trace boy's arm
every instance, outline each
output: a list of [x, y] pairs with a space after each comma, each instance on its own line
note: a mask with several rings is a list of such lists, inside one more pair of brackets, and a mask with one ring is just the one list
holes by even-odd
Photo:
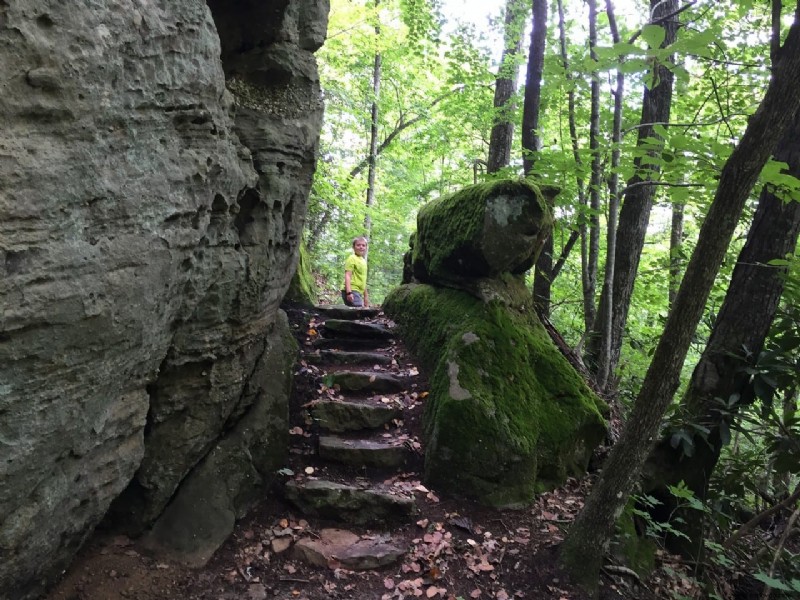
[[369, 307], [368, 291], [366, 287], [365, 288], [363, 297], [364, 303], [364, 308]]
[[346, 296], [350, 296], [352, 292], [351, 284], [351, 280], [352, 272], [346, 269], [345, 274], [345, 288]]

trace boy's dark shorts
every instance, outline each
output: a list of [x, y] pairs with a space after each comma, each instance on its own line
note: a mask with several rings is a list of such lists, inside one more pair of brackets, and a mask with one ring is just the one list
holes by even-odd
[[364, 307], [364, 302], [361, 293], [354, 290], [352, 292], [353, 297], [352, 302], [348, 302], [346, 293], [343, 289], [341, 293], [344, 302], [347, 306], [360, 307]]

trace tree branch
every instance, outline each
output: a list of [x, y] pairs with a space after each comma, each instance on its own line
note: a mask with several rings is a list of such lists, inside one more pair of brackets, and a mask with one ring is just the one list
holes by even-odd
[[732, 548], [739, 539], [754, 529], [759, 524], [769, 517], [783, 509], [791, 505], [800, 498], [800, 484], [798, 484], [791, 495], [781, 502], [763, 511], [754, 517], [742, 526], [722, 544], [723, 548], [728, 549]]
[[[422, 120], [427, 115], [423, 113], [406, 121], [402, 115], [396, 126], [378, 146], [376, 152], [376, 156], [380, 155], [393, 141], [401, 132]], [[450, 91], [434, 99], [427, 108], [430, 109], [448, 97], [462, 90], [465, 86], [461, 84], [453, 87]], [[365, 157], [349, 172], [349, 178], [352, 179], [358, 176], [369, 164], [369, 157]]]

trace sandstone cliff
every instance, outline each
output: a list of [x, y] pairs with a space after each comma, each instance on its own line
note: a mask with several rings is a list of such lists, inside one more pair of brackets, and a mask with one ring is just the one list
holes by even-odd
[[0, 560], [0, 598], [33, 598], [58, 575], [114, 502], [109, 518], [136, 532], [152, 531], [153, 543], [201, 563], [280, 463], [286, 432], [286, 403], [294, 350], [278, 307], [296, 263], [322, 112], [313, 52], [324, 42], [327, 0], [208, 0], [0, 0], [0, 269]]

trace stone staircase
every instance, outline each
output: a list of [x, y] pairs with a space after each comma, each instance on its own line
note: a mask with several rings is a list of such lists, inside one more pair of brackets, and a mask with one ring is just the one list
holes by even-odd
[[[414, 486], [422, 460], [420, 443], [407, 427], [407, 423], [418, 423], [421, 412], [418, 371], [406, 361], [394, 338], [391, 323], [382, 318], [378, 310], [319, 306], [309, 315], [302, 352], [300, 373], [310, 382], [306, 396], [312, 396], [292, 416], [292, 466], [290, 478], [284, 483], [284, 493], [287, 500], [306, 517], [323, 521], [318, 532], [296, 541], [293, 547], [294, 557], [318, 566], [340, 566], [352, 570], [365, 570], [387, 566], [400, 560], [406, 552], [407, 542], [391, 532], [413, 522], [417, 509]], [[342, 528], [369, 527], [367, 536]]]

